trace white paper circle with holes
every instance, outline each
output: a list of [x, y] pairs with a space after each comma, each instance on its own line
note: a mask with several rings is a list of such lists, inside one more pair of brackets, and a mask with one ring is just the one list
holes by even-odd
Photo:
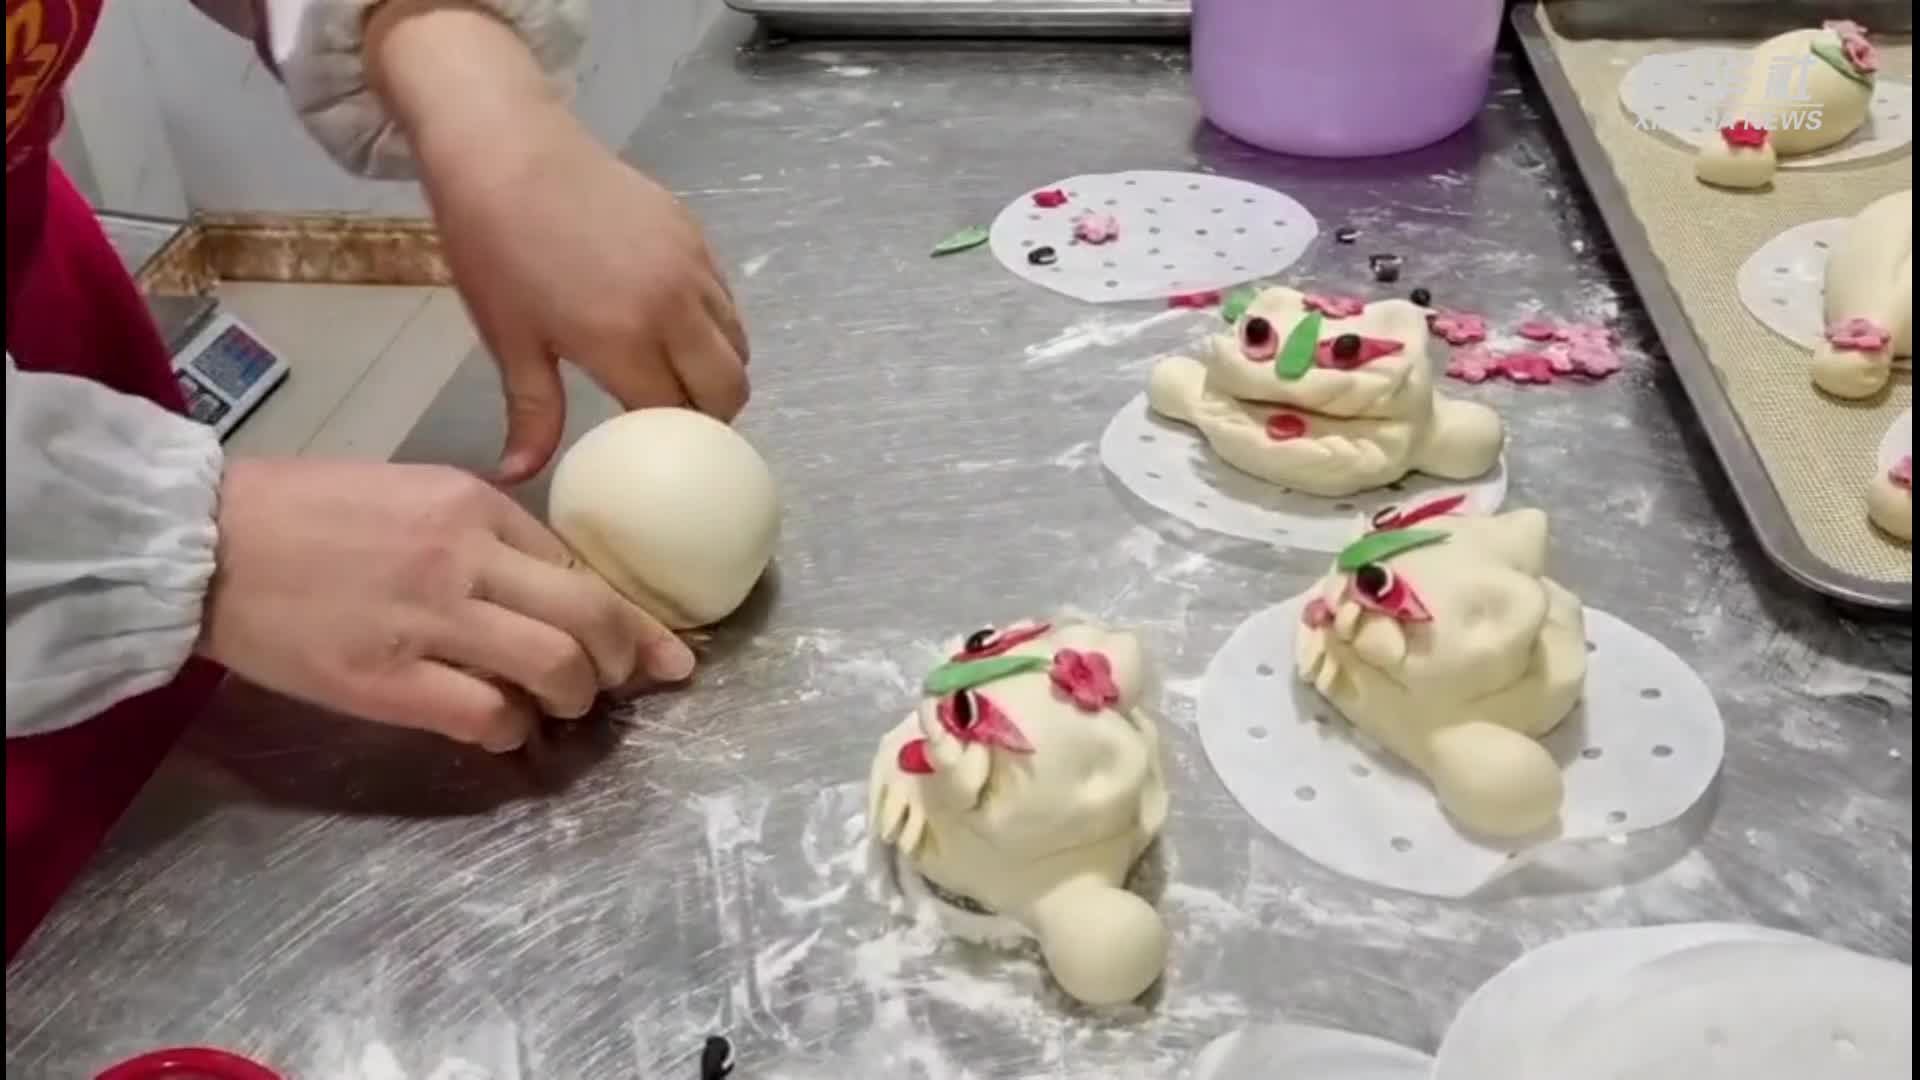
[[1702, 945], [1648, 962], [1592, 995], [1547, 1035], [1556, 1050], [1552, 1074], [1566, 1080], [1881, 1080], [1912, 1077], [1912, 972], [1910, 966], [1818, 943], [1745, 941]]
[[[1136, 171], [1071, 177], [1035, 190], [1062, 190], [1069, 198], [1063, 206], [1046, 208], [1035, 205], [1031, 192], [1023, 192], [998, 214], [990, 229], [991, 249], [999, 261], [1018, 276], [1080, 300], [1096, 302], [1137, 301], [1221, 289], [1280, 273], [1301, 257], [1317, 233], [1317, 221], [1297, 200], [1267, 187], [1203, 173]], [[1083, 214], [1111, 216], [1118, 222], [1118, 238], [1100, 244], [1075, 242], [1075, 220]], [[1036, 265], [1029, 256], [1041, 248], [1052, 248], [1054, 258], [1050, 265]]]
[[1693, 947], [1728, 942], [1811, 942], [1804, 936], [1749, 924], [1689, 923], [1626, 929], [1610, 929], [1574, 934], [1527, 953], [1482, 985], [1470, 996], [1442, 1037], [1431, 1080], [1532, 1080], [1557, 1073], [1561, 1051], [1550, 1039], [1563, 1020], [1600, 989], [1613, 984], [1643, 964]]
[[[1750, 50], [1721, 47], [1704, 47], [1646, 56], [1630, 69], [1620, 84], [1620, 102], [1646, 129], [1695, 146], [1718, 134], [1720, 110], [1730, 95], [1738, 92], [1746, 79]], [[1858, 130], [1837, 145], [1815, 153], [1780, 158], [1779, 165], [1782, 169], [1812, 168], [1865, 160], [1896, 152], [1912, 142], [1913, 93], [1911, 84], [1881, 77], [1877, 80], [1868, 117]]]
[[1844, 217], [1807, 222], [1784, 231], [1760, 247], [1741, 265], [1736, 275], [1736, 291], [1747, 310], [1768, 329], [1803, 348], [1812, 349], [1824, 334], [1824, 290], [1827, 259], [1832, 246], [1839, 242], [1849, 222]]
[[1314, 1080], [1430, 1080], [1434, 1060], [1426, 1055], [1388, 1041], [1339, 1030], [1284, 1023], [1246, 1027], [1220, 1037], [1203, 1050], [1190, 1073], [1191, 1080], [1257, 1080], [1298, 1077]]
[[1724, 730], [1717, 704], [1697, 674], [1664, 645], [1603, 611], [1584, 609], [1591, 654], [1584, 701], [1542, 742], [1563, 767], [1565, 795], [1558, 831], [1548, 838], [1509, 844], [1464, 833], [1443, 813], [1426, 778], [1356, 732], [1327, 701], [1296, 677], [1293, 664], [1294, 641], [1305, 599], [1304, 595], [1256, 614], [1240, 626], [1206, 668], [1197, 723], [1207, 755], [1227, 789], [1251, 816], [1280, 840], [1333, 870], [1376, 884], [1444, 898], [1465, 896], [1540, 854], [1568, 843], [1629, 834], [1673, 821], [1699, 800], [1717, 773], [1724, 750]]
[[1101, 462], [1130, 492], [1153, 507], [1200, 528], [1238, 538], [1301, 550], [1335, 552], [1367, 530], [1375, 512], [1393, 505], [1413, 505], [1453, 494], [1466, 494], [1471, 512], [1492, 513], [1500, 507], [1507, 490], [1505, 458], [1485, 478], [1465, 483], [1446, 481], [1414, 473], [1386, 488], [1335, 499], [1293, 492], [1235, 469], [1214, 455], [1197, 430], [1156, 416], [1142, 393], [1121, 409], [1110, 422], [1100, 441]]
[[1912, 413], [1910, 407], [1900, 415], [1887, 430], [1878, 448], [1876, 460], [1878, 472], [1884, 473], [1892, 469], [1901, 457], [1908, 456], [1912, 453]]

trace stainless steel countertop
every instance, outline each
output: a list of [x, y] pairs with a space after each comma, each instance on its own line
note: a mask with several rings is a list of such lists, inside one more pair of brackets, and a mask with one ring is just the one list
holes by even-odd
[[[1386, 892], [1337, 877], [1267, 837], [1224, 794], [1189, 727], [1198, 672], [1239, 620], [1303, 588], [1327, 558], [1197, 537], [1133, 500], [1105, 477], [1093, 446], [1109, 415], [1142, 387], [1147, 359], [1205, 326], [1207, 314], [1091, 307], [1024, 286], [982, 253], [931, 261], [928, 244], [1027, 188], [1071, 173], [1141, 167], [1210, 169], [1281, 186], [1332, 226], [1364, 228], [1358, 246], [1319, 242], [1296, 271], [1324, 287], [1367, 292], [1365, 253], [1396, 250], [1441, 303], [1494, 315], [1616, 316], [1631, 345], [1651, 341], [1535, 105], [1504, 61], [1495, 98], [1474, 129], [1426, 152], [1371, 163], [1273, 160], [1197, 125], [1180, 49], [1145, 46], [941, 45], [735, 47], [744, 28], [731, 20], [684, 69], [628, 151], [698, 209], [729, 266], [755, 336], [755, 400], [743, 422], [781, 476], [787, 507], [776, 575], [711, 644], [695, 687], [642, 701], [624, 720], [558, 730], [531, 754], [495, 760], [406, 734], [323, 720], [267, 695], [237, 687], [169, 765], [7, 977], [8, 1075], [71, 1077], [156, 1043], [242, 1048], [301, 1078], [692, 1078], [701, 1035], [722, 1030], [737, 1038], [742, 1078], [1172, 1077], [1202, 1043], [1245, 1020], [1287, 1015], [1431, 1048], [1466, 994], [1522, 950], [1582, 928], [1694, 919], [1754, 920], [1904, 960], [1911, 958], [1911, 630], [1855, 620], [1784, 582], [1753, 549], [1670, 373], [1651, 355], [1600, 386], [1466, 389], [1502, 409], [1512, 429], [1513, 503], [1555, 513], [1557, 575], [1592, 604], [1628, 618], [1695, 664], [1720, 698], [1730, 735], [1722, 780], [1687, 822], [1458, 903]], [[1164, 667], [1174, 801], [1162, 899], [1177, 936], [1169, 981], [1147, 1009], [1094, 1017], [1049, 990], [1031, 961], [950, 945], [896, 920], [866, 886], [862, 784], [874, 740], [901, 715], [935, 642], [948, 634], [1064, 604], [1142, 627]], [[476, 356], [424, 417], [403, 456], [483, 466], [503, 432], [493, 375]], [[605, 399], [576, 383], [573, 432], [609, 414]]]

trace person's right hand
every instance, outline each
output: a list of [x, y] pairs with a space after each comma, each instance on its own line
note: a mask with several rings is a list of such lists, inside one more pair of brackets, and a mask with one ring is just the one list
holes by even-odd
[[597, 693], [645, 679], [674, 682], [690, 675], [695, 659], [681, 640], [574, 560], [565, 544], [505, 495], [478, 478], [452, 468], [332, 461], [231, 459], [220, 491], [216, 568], [203, 615], [200, 652], [247, 679], [288, 695], [371, 720], [432, 731], [500, 753], [523, 745], [540, 712], [575, 718], [591, 708]]

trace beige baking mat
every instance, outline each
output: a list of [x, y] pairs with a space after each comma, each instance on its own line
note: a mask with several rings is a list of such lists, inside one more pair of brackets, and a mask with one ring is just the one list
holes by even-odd
[[[1618, 100], [1619, 82], [1633, 64], [1648, 54], [1730, 42], [1651, 40], [1572, 40], [1559, 36], [1542, 10], [1542, 24], [1652, 245], [1802, 537], [1815, 556], [1840, 569], [1881, 582], [1912, 580], [1911, 548], [1882, 537], [1867, 521], [1863, 496], [1875, 466], [1875, 451], [1892, 421], [1911, 403], [1911, 378], [1901, 373], [1888, 395], [1863, 403], [1844, 403], [1818, 393], [1810, 383], [1808, 352], [1778, 337], [1752, 317], [1735, 294], [1736, 270], [1754, 250], [1787, 228], [1816, 219], [1851, 216], [1880, 196], [1912, 185], [1911, 152], [1850, 167], [1780, 170], [1770, 192], [1747, 194], [1720, 191], [1699, 183], [1692, 174], [1690, 149], [1638, 127]], [[1907, 82], [1913, 77], [1911, 40], [1879, 41], [1882, 73]]]

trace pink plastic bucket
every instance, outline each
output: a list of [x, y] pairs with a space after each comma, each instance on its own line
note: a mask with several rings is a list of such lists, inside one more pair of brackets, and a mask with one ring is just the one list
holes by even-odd
[[1242, 140], [1275, 152], [1320, 157], [1363, 157], [1407, 151], [1436, 141], [1466, 126], [1486, 101], [1503, 0], [1192, 0], [1192, 62], [1194, 86], [1203, 112], [1214, 125]]

